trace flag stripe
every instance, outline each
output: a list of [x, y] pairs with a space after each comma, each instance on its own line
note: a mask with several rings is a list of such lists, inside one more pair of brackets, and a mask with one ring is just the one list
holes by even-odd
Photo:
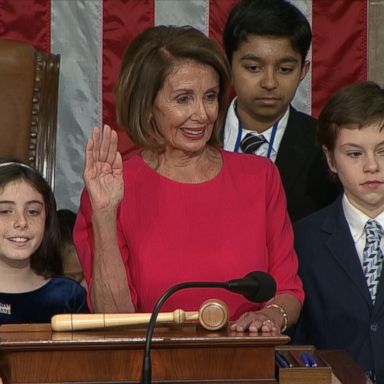
[[[306, 76], [301, 82], [299, 86], [292, 102], [292, 105], [299, 110], [308, 114], [312, 114], [312, 74], [310, 69]], [[290, 0], [290, 2], [296, 6], [306, 17], [312, 26], [312, 1], [303, 0]], [[311, 64], [312, 60], [312, 45], [307, 54], [306, 60], [308, 60]]]
[[222, 46], [222, 34], [225, 24], [227, 18], [230, 12], [233, 7], [239, 0], [224, 0], [226, 1], [218, 0], [210, 0], [209, 5], [209, 37], [215, 40]]
[[101, 55], [101, 27], [100, 23], [102, 12], [101, 0], [89, 2], [52, 0], [51, 4], [52, 26], [51, 43], [53, 52], [59, 52], [61, 56], [60, 71], [57, 143], [57, 156], [56, 171], [55, 194], [58, 202], [65, 202], [65, 207], [76, 207], [79, 202], [79, 193], [83, 186], [82, 176], [84, 164], [83, 160], [84, 144], [93, 126], [99, 125], [102, 108], [100, 95], [101, 91], [100, 73], [101, 75], [101, 60], [97, 60]]
[[367, 1], [350, 1], [318, 0], [313, 2], [313, 18], [312, 83], [312, 113], [317, 116], [331, 94], [345, 84], [367, 79]]
[[[50, 0], [0, 0], [0, 37], [30, 42], [38, 49], [61, 54], [56, 177], [56, 194], [59, 207], [77, 209], [80, 192], [83, 186], [82, 177], [84, 144], [93, 126], [107, 123], [116, 128], [113, 89], [124, 49], [133, 38], [148, 27], [159, 24], [190, 24], [203, 31], [221, 44], [223, 28], [228, 14], [237, 0]], [[293, 103], [296, 107], [308, 113], [312, 112], [316, 116], [330, 95], [338, 88], [346, 84], [367, 78], [367, 7], [380, 8], [374, 0], [289, 0], [307, 16], [313, 27], [313, 45], [308, 57], [312, 62], [312, 71], [301, 84]], [[378, 18], [375, 29], [370, 30], [371, 55], [376, 77], [380, 78], [384, 61], [379, 39], [384, 29]], [[125, 133], [119, 130], [119, 149], [128, 156], [131, 145]]]
[[155, 0], [155, 25], [178, 25], [176, 26], [190, 25], [208, 35], [208, 31], [209, 27], [208, 23], [209, 5], [208, 0], [191, 0], [187, 1], [171, 0]]
[[33, 1], [27, 0], [19, 0], [15, 1], [5, 0], [0, 0], [0, 34], [3, 38], [19, 40], [24, 42], [31, 43], [35, 48], [50, 52], [51, 48], [50, 41], [50, 33], [51, 29], [50, 20], [50, 1], [38, 0]]
[[102, 43], [103, 51], [102, 78], [103, 100], [103, 122], [118, 130], [119, 138], [119, 149], [124, 156], [130, 151], [132, 145], [126, 135], [116, 126], [115, 111], [115, 104], [113, 90], [120, 66], [121, 58], [129, 42], [137, 35], [149, 27], [154, 26], [154, 4], [153, 0], [128, 1], [104, 0], [103, 5], [103, 17], [102, 21], [103, 39]]
[[384, 1], [369, 0], [368, 17], [367, 23], [368, 25], [368, 56], [367, 60], [368, 70], [368, 78], [381, 84], [384, 85], [384, 80], [383, 76], [384, 70], [384, 44], [382, 43], [384, 36], [384, 26], [383, 22], [384, 18]]

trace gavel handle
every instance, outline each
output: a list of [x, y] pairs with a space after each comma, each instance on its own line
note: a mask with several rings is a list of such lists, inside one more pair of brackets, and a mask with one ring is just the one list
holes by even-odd
[[[61, 331], [59, 332], [111, 328], [111, 327], [148, 324], [152, 313], [115, 313], [113, 314], [62, 314], [54, 315], [51, 320], [51, 327], [53, 331]], [[199, 312], [196, 311], [188, 312], [178, 309], [172, 312], [159, 313], [156, 323], [173, 323], [180, 324], [186, 321], [199, 320]]]

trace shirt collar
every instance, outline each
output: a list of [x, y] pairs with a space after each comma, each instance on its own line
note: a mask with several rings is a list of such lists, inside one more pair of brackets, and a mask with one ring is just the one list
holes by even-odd
[[[232, 101], [228, 110], [225, 124], [224, 135], [224, 149], [228, 150], [233, 151], [236, 143], [236, 139], [238, 134], [239, 122], [235, 111], [236, 107], [237, 96]], [[272, 149], [276, 154], [277, 152], [286, 129], [289, 117], [290, 108], [288, 106], [287, 110], [279, 122], [278, 128], [275, 136]], [[254, 131], [246, 130], [248, 129], [243, 128], [242, 131], [241, 139], [243, 139], [247, 133], [251, 133], [264, 136], [268, 143], [270, 142], [273, 126], [267, 129], [267, 130], [260, 134]]]
[[[364, 232], [364, 228], [367, 221], [371, 218], [365, 214], [357, 208], [351, 204], [344, 192], [342, 201], [342, 205], [345, 216], [350, 228], [353, 239], [355, 243], [363, 236], [365, 236]], [[384, 229], [384, 211], [374, 218]]]
[[[278, 126], [273, 143], [272, 149], [276, 152], [277, 152], [281, 142], [284, 133], [286, 128], [289, 116], [289, 107], [283, 116], [278, 122]], [[257, 135], [263, 136], [266, 139], [268, 143], [271, 141], [271, 137], [273, 128], [273, 124], [271, 127], [266, 130], [262, 133]], [[253, 131], [249, 131], [245, 129], [243, 129], [243, 135], [242, 139], [247, 133], [253, 132], [256, 133]]]

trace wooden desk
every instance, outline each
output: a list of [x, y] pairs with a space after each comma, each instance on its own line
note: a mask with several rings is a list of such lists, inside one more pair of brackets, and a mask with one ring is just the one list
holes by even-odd
[[[116, 330], [68, 333], [51, 332], [50, 325], [2, 325], [0, 329], [0, 374], [5, 384], [85, 382], [101, 383], [112, 382], [136, 383], [140, 380], [146, 328], [127, 328]], [[280, 347], [290, 341], [287, 336], [252, 334], [241, 335], [228, 331], [210, 332], [191, 325], [180, 327], [160, 327], [155, 330], [152, 347], [152, 372], [153, 382], [164, 383], [261, 383], [265, 384], [278, 383], [275, 361], [275, 348]], [[347, 384], [363, 384], [355, 374], [352, 381], [340, 382]]]

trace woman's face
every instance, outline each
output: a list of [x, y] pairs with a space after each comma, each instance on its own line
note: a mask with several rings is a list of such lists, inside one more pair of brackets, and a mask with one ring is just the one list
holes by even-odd
[[46, 214], [43, 196], [27, 182], [23, 180], [17, 180], [7, 184], [3, 189], [0, 189], [0, 263], [6, 260], [12, 260], [15, 266], [20, 262], [29, 262], [29, 258], [39, 247], [43, 239], [45, 226]]
[[154, 124], [165, 140], [167, 150], [172, 149], [180, 150], [186, 153], [195, 153], [203, 150], [211, 136], [214, 124], [218, 116], [219, 105], [218, 101], [219, 87], [219, 75], [212, 66], [185, 59], [176, 64], [171, 73], [167, 76], [163, 85], [156, 96], [152, 110]]

